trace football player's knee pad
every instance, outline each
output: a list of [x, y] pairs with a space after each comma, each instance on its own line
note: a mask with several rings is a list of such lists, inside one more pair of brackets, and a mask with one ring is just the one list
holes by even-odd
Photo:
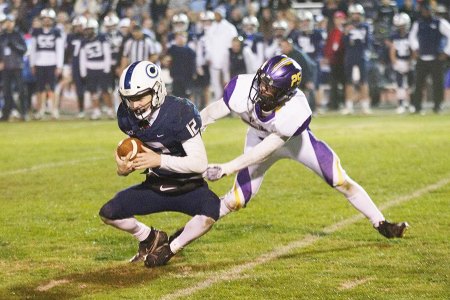
[[231, 191], [225, 195], [222, 199], [222, 203], [231, 211], [236, 211], [243, 207], [244, 205], [244, 203], [242, 203], [240, 197], [233, 191]]

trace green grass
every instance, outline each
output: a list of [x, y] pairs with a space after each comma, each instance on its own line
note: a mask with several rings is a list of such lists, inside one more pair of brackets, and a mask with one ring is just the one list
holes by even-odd
[[[137, 242], [130, 236], [103, 224], [98, 216], [98, 209], [119, 190], [142, 180], [142, 175], [134, 174], [124, 178], [116, 176], [113, 152], [122, 135], [113, 121], [92, 122], [86, 121], [38, 122], [0, 124], [0, 299], [62, 299], [73, 298], [96, 299], [168, 299], [187, 288], [204, 283], [208, 286], [186, 294], [185, 299], [450, 299], [450, 130], [449, 115], [405, 116], [378, 116], [350, 117], [328, 116], [314, 119], [311, 128], [317, 137], [326, 141], [338, 154], [347, 173], [364, 187], [377, 205], [382, 206], [402, 196], [410, 196], [410, 200], [382, 211], [387, 218], [396, 221], [408, 221], [412, 228], [402, 240], [387, 240], [377, 233], [364, 218], [327, 233], [323, 229], [359, 214], [345, 199], [310, 171], [292, 161], [285, 160], [278, 163], [269, 171], [259, 193], [246, 208], [221, 220], [208, 234], [187, 247], [166, 266], [149, 270], [140, 265], [128, 265], [127, 260], [136, 252]], [[243, 123], [235, 119], [225, 119], [208, 128], [204, 136], [210, 162], [225, 162], [241, 153], [246, 129]], [[163, 213], [139, 218], [147, 224], [171, 232], [184, 224], [189, 217], [174, 213]], [[221, 196], [232, 186], [233, 177], [209, 185]], [[448, 182], [415, 197], [411, 194], [443, 180]], [[281, 248], [306, 239], [312, 239], [310, 243], [282, 252]], [[280, 253], [271, 259], [263, 260], [270, 253]]]

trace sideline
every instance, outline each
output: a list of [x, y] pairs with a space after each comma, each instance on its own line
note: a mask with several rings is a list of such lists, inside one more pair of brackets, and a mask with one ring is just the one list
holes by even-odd
[[39, 171], [45, 169], [53, 168], [56, 167], [60, 167], [68, 165], [72, 165], [80, 163], [95, 161], [109, 158], [104, 156], [103, 156], [101, 157], [93, 157], [84, 159], [65, 161], [37, 165], [27, 168], [19, 169], [8, 171], [0, 172], [0, 176], [7, 176], [26, 173], [30, 172]]
[[[163, 300], [168, 300], [177, 299], [181, 297], [191, 296], [197, 292], [208, 288], [215, 284], [236, 279], [240, 277], [242, 273], [253, 268], [271, 261], [289, 253], [292, 250], [306, 247], [318, 241], [321, 237], [316, 235], [306, 235], [301, 239], [284, 246], [279, 247], [270, 252], [264, 254], [258, 257], [254, 260], [243, 264], [232, 267], [229, 269], [213, 273], [203, 281], [193, 286], [187, 288], [176, 290], [161, 298]], [[450, 183], [450, 176], [435, 183], [415, 191], [409, 194], [397, 197], [378, 207], [381, 211], [407, 202], [413, 199], [417, 198], [430, 192], [441, 188]], [[361, 213], [326, 227], [321, 230], [325, 233], [330, 234], [339, 230], [360, 220], [365, 218]]]

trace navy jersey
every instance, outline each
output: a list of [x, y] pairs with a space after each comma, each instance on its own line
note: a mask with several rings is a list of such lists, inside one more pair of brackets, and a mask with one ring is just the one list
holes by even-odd
[[365, 58], [365, 52], [369, 49], [370, 43], [371, 38], [368, 24], [364, 23], [358, 23], [354, 24], [354, 28], [349, 31], [349, 33], [344, 36], [345, 58], [346, 61], [358, 61]]
[[124, 38], [120, 33], [119, 31], [114, 31], [106, 33], [106, 37], [110, 44], [111, 50], [111, 62], [112, 66], [117, 66], [119, 62], [120, 64], [120, 53], [122, 44], [124, 40]]
[[297, 39], [297, 43], [301, 48], [304, 51], [312, 58], [316, 61], [322, 53], [322, 50], [325, 38], [322, 31], [316, 29], [309, 33], [303, 32], [302, 31], [299, 35]]
[[111, 48], [109, 43], [106, 38], [104, 34], [100, 34], [90, 39], [85, 39], [82, 44], [80, 52], [80, 73], [82, 77], [85, 77], [88, 69], [91, 70], [103, 70], [104, 73], [109, 73], [111, 69]]
[[[201, 127], [201, 120], [199, 112], [193, 104], [186, 99], [170, 96], [166, 96], [165, 100], [161, 106], [158, 115], [151, 126], [144, 128], [139, 127], [140, 120], [121, 103], [117, 112], [117, 116], [119, 128], [127, 135], [138, 138], [148, 147], [157, 153], [181, 157], [186, 155], [182, 143], [198, 134]], [[201, 178], [201, 174], [193, 173], [183, 174], [157, 168], [150, 170], [161, 178], [166, 178], [182, 180], [196, 179]]]
[[417, 35], [419, 43], [419, 55], [433, 55], [437, 56], [441, 49], [441, 41], [443, 36], [440, 31], [439, 24], [440, 20], [436, 18], [432, 18], [431, 20], [425, 20], [421, 19], [418, 24], [418, 31]]
[[80, 33], [72, 33], [67, 36], [66, 43], [65, 60], [68, 64], [69, 63], [71, 62], [73, 66], [77, 66], [78, 68], [79, 62], [79, 55], [82, 43], [83, 43], [83, 35]]
[[32, 47], [30, 50], [30, 61], [32, 66], [56, 66], [62, 69], [64, 57], [64, 42], [60, 30], [56, 28], [44, 29], [46, 28], [37, 28], [32, 31]]

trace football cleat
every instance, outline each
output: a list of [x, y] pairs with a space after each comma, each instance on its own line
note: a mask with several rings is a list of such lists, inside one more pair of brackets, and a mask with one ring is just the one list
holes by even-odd
[[163, 245], [168, 243], [168, 239], [167, 235], [164, 231], [160, 231], [153, 228], [152, 228], [150, 233], [148, 237], [143, 241], [142, 240], [139, 244], [139, 248], [137, 254], [128, 261], [131, 263], [140, 262], [145, 260], [146, 256], [151, 252], [154, 251]]
[[165, 243], [165, 244], [154, 250], [154, 251], [150, 252], [146, 255], [144, 263], [146, 267], [151, 268], [164, 265], [174, 256], [174, 253], [171, 251], [169, 243]]
[[403, 237], [405, 232], [409, 226], [407, 222], [395, 223], [391, 223], [385, 220], [380, 222], [378, 227], [376, 227], [376, 228], [380, 234], [381, 234], [387, 238], [399, 238]]

